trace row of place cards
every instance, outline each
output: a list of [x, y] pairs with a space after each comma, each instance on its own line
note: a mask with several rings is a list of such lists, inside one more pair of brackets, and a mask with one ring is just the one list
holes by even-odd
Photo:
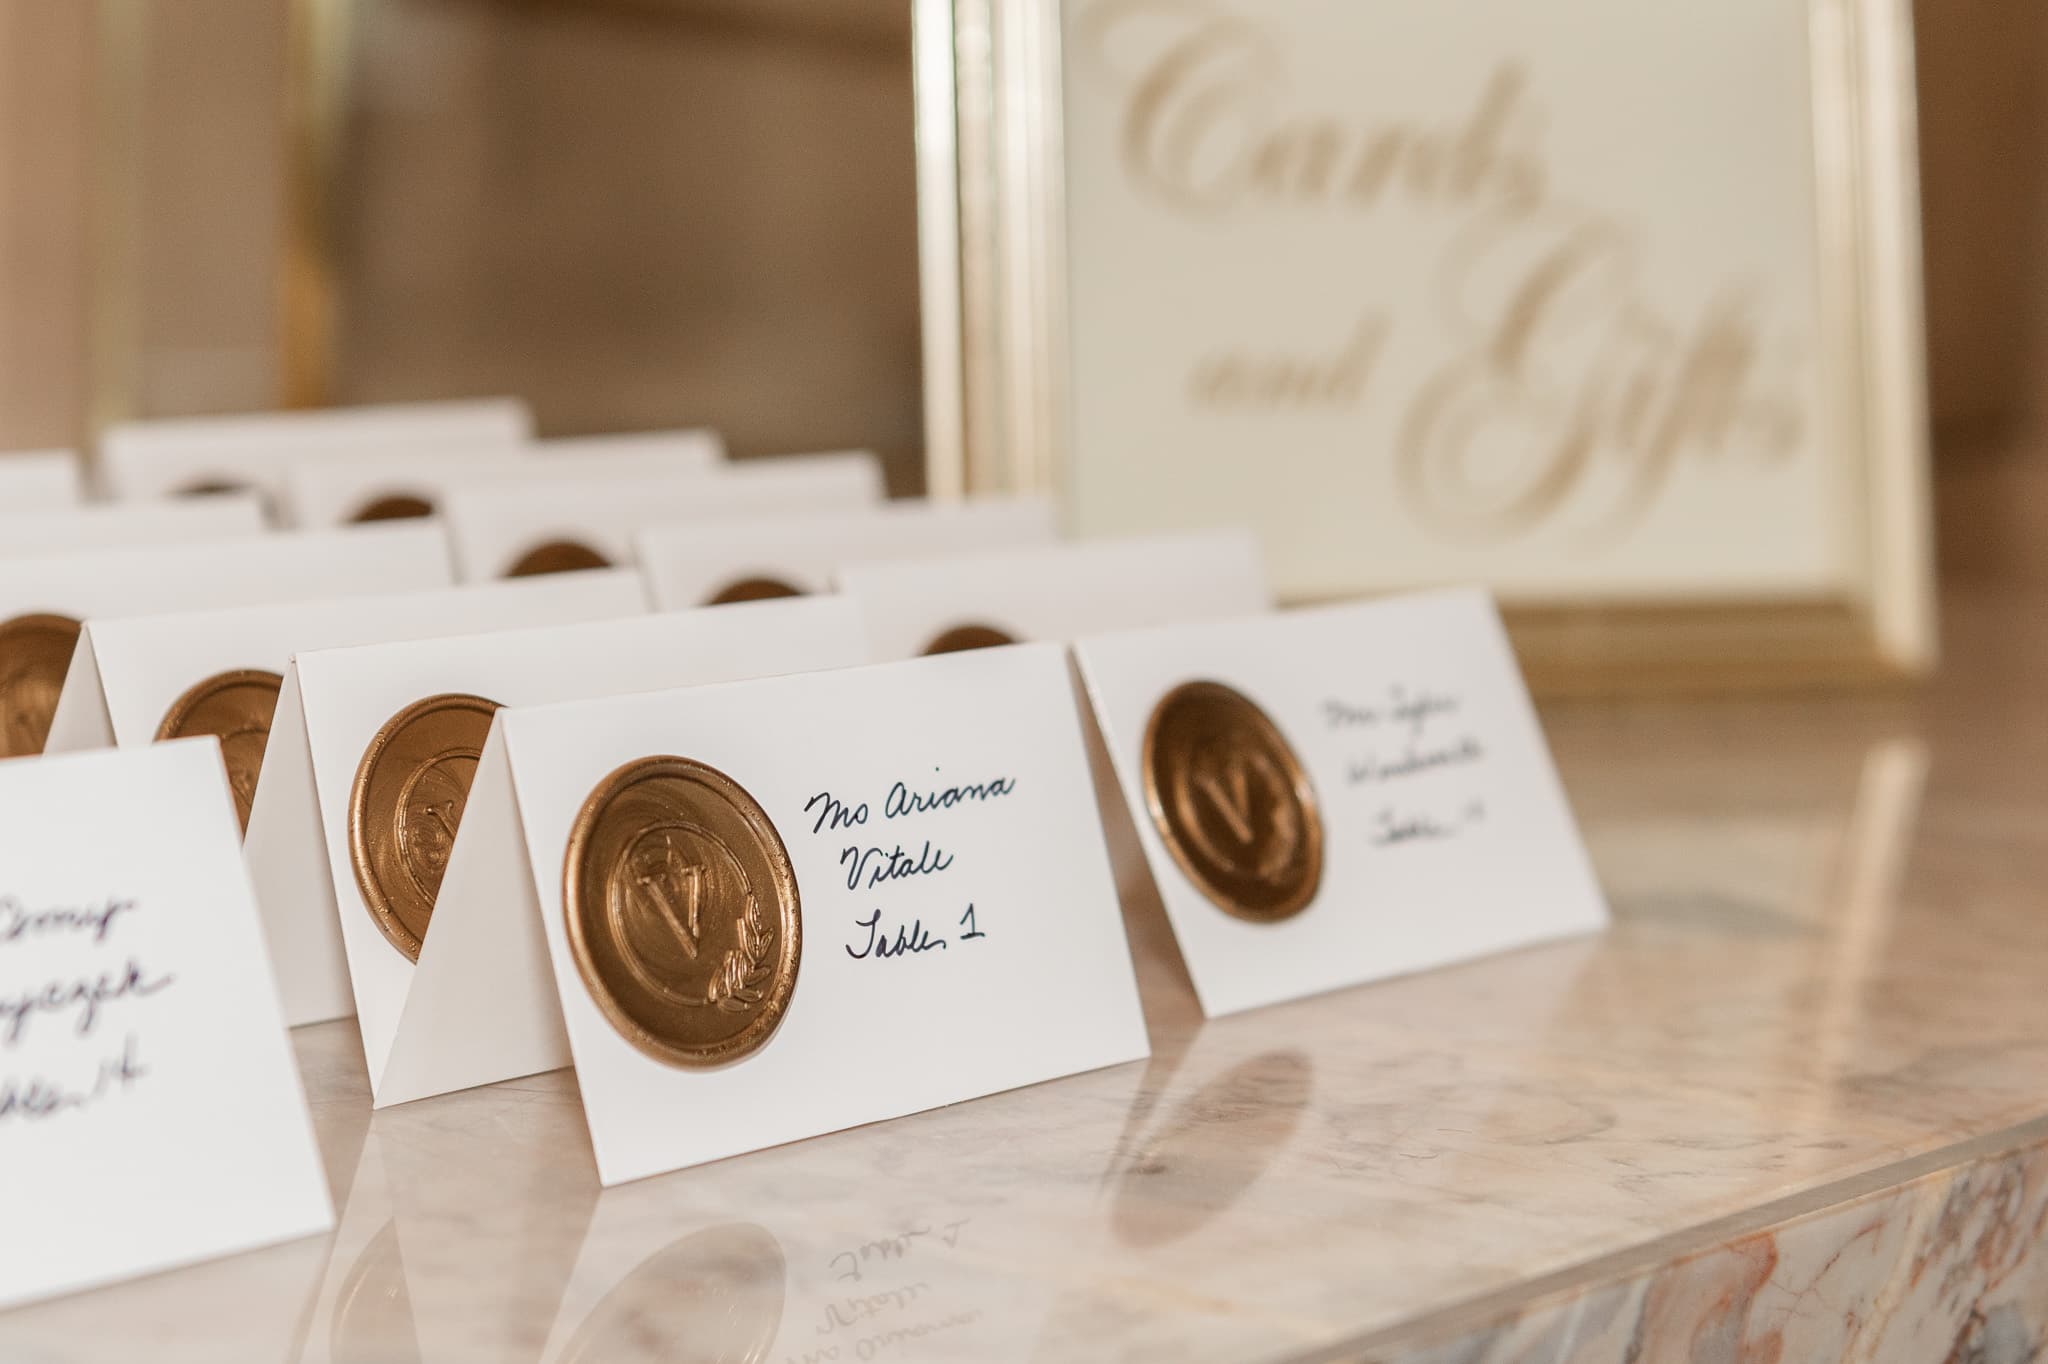
[[[1207, 1014], [1221, 1015], [1598, 927], [1606, 912], [1495, 610], [1482, 594], [1456, 592], [1274, 615], [1250, 541], [1233, 535], [1059, 546], [1035, 503], [986, 512], [988, 537], [958, 511], [807, 510], [779, 528], [740, 502], [726, 535], [647, 531], [628, 551], [646, 567], [457, 586], [439, 524], [345, 531], [114, 553], [104, 583], [80, 556], [65, 581], [84, 622], [47, 683], [49, 757], [0, 764], [0, 1146], [28, 1181], [0, 1262], [0, 1303], [17, 1302], [324, 1229], [332, 1214], [284, 1027], [355, 1013], [379, 1106], [574, 1064], [600, 1180], [615, 1183], [1122, 1062], [1149, 1052], [1113, 867], [1143, 856]], [[37, 596], [0, 558], [0, 619]], [[878, 563], [877, 539], [941, 558]], [[311, 601], [315, 577], [355, 595]]]

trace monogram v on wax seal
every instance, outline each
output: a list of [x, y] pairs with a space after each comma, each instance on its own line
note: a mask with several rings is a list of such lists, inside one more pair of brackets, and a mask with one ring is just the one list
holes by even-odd
[[1210, 900], [1230, 915], [1256, 922], [1277, 922], [1296, 915], [1312, 901], [1321, 882], [1323, 835], [1316, 794], [1297, 756], [1272, 720], [1244, 695], [1218, 682], [1196, 681], [1176, 687], [1156, 706], [1146, 731], [1143, 762], [1146, 799], [1153, 822], [1173, 859]]
[[211, 734], [219, 740], [241, 828], [246, 834], [271, 727], [283, 681], [280, 674], [264, 669], [236, 669], [207, 678], [183, 693], [167, 710], [155, 735], [157, 742]]
[[579, 972], [607, 1021], [638, 1050], [670, 1065], [707, 1068], [739, 1060], [762, 1047], [781, 1023], [796, 984], [802, 925], [797, 883], [787, 850], [762, 806], [733, 780], [713, 768], [679, 757], [649, 757], [621, 766], [597, 786], [581, 808], [564, 856], [564, 902], [568, 942]]
[[349, 806], [349, 843], [357, 884], [384, 938], [409, 959], [417, 962], [497, 703], [476, 696], [447, 694], [424, 698], [397, 713], [372, 740], [357, 770]]

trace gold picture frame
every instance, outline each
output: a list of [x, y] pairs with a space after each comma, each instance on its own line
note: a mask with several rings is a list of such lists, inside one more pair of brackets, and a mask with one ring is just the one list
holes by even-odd
[[[1824, 400], [1834, 438], [1860, 454], [1852, 506], [1862, 559], [1845, 586], [1820, 600], [1770, 601], [1738, 597], [1642, 603], [1619, 593], [1513, 603], [1506, 613], [1526, 670], [1540, 690], [1566, 693], [1865, 683], [1923, 676], [1937, 657], [1923, 330], [1911, 10], [1904, 0], [1809, 0], [1814, 170], [1818, 201], [1821, 341], [1835, 360]], [[928, 371], [928, 487], [937, 498], [993, 491], [1066, 493], [1072, 483], [1062, 0], [916, 0], [921, 156], [929, 152], [926, 344], [945, 353]]]

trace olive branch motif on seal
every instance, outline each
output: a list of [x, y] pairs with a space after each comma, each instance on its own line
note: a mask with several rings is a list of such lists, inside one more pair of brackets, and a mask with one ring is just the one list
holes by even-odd
[[772, 969], [775, 934], [765, 915], [759, 897], [750, 890], [746, 894], [746, 909], [740, 920], [738, 945], [726, 952], [720, 968], [707, 985], [705, 1002], [725, 1012], [742, 1012], [764, 999], [763, 988]]

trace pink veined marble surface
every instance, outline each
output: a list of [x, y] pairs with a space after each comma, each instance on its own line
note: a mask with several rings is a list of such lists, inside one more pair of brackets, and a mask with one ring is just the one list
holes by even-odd
[[1980, 595], [1951, 602], [1951, 668], [1926, 694], [1551, 707], [1545, 718], [1618, 920], [1609, 934], [1202, 1024], [1143, 885], [1130, 906], [1156, 1054], [1151, 1060], [600, 1192], [570, 1073], [543, 1076], [372, 1113], [352, 1027], [326, 1024], [296, 1038], [340, 1213], [335, 1234], [0, 1316], [0, 1361], [549, 1361], [1208, 1361], [1326, 1359], [1514, 1364], [1850, 1359], [2017, 1364], [2048, 1352], [2048, 717], [2048, 642], [2030, 637], [2036, 601]]

